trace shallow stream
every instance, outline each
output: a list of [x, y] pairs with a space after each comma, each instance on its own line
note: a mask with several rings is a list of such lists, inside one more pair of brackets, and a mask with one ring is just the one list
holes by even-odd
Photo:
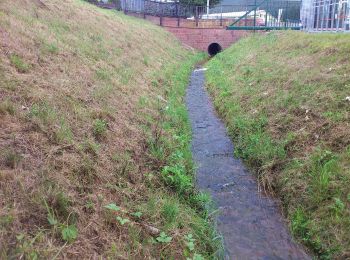
[[187, 92], [186, 101], [193, 132], [192, 149], [193, 157], [197, 167], [197, 186], [200, 190], [210, 192], [215, 203], [219, 210], [217, 221], [218, 231], [223, 235], [225, 250], [225, 259], [311, 259], [298, 244], [293, 241], [275, 200], [258, 191], [258, 187], [256, 179], [245, 167], [242, 161], [233, 157], [234, 147], [228, 135], [224, 125], [217, 116], [204, 86], [205, 84], [204, 69], [199, 68], [193, 71]]

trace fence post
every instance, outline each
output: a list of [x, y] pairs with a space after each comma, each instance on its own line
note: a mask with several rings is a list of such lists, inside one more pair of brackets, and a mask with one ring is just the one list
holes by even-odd
[[[285, 28], [287, 27], [287, 23], [288, 19], [287, 21], [288, 15], [289, 1], [287, 1], [286, 5], [285, 20]], [[283, 14], [282, 15], [283, 17]]]
[[143, 3], [143, 18], [146, 19], [146, 1], [144, 0]]
[[198, 15], [199, 17], [198, 12], [198, 6], [196, 6], [195, 9], [195, 15], [196, 27], [198, 27]]
[[[222, 4], [220, 9], [221, 9], [220, 25], [222, 27], [223, 26], [223, 22], [222, 13], [223, 13], [222, 8]], [[209, 18], [209, 17], [208, 16], [208, 18]]]
[[176, 9], [177, 23], [177, 27], [180, 27], [180, 23], [179, 10], [179, 4], [180, 3], [176, 2]]
[[254, 34], [256, 30], [255, 26], [256, 28], [256, 18], [257, 4], [257, 0], [255, 0], [254, 3], [255, 6], [254, 11], [254, 23], [253, 21], [254, 29]]
[[163, 20], [162, 22], [163, 18], [163, 7], [161, 3], [160, 5], [159, 5], [161, 10], [160, 15], [160, 26], [164, 25], [163, 24]]
[[266, 28], [268, 24], [267, 19], [268, 21], [268, 15], [269, 5], [269, 1], [267, 1], [267, 4], [265, 10], [265, 26]]

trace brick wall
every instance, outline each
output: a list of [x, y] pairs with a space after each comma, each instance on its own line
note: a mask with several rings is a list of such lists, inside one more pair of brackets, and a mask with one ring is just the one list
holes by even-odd
[[165, 27], [168, 31], [172, 33], [184, 44], [203, 51], [207, 51], [208, 47], [211, 43], [218, 43], [224, 49], [228, 47], [248, 33], [241, 31], [237, 31], [227, 30], [224, 28], [204, 28], [206, 29], [198, 28], [185, 28]]
[[[206, 51], [208, 50], [208, 46], [212, 43], [218, 43], [224, 49], [230, 46], [240, 38], [248, 33], [244, 31], [240, 31], [226, 30], [226, 26], [232, 23], [234, 21], [231, 19], [215, 20], [199, 20], [197, 21], [188, 19], [167, 17], [161, 17], [146, 15], [145, 19], [155, 24], [163, 26], [167, 30], [172, 33], [184, 44], [199, 50]], [[128, 15], [132, 15], [137, 17], [144, 18], [143, 14], [138, 14], [128, 13]]]

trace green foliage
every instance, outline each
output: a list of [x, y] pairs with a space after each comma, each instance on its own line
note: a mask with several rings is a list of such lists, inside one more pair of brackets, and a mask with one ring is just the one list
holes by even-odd
[[111, 203], [105, 206], [104, 207], [113, 211], [117, 211], [116, 212], [121, 210], [121, 208], [116, 205], [117, 204]]
[[328, 34], [312, 35], [299, 32], [284, 32], [265, 35], [256, 34], [240, 40], [231, 47], [211, 59], [207, 65], [207, 86], [214, 99], [215, 106], [226, 123], [235, 145], [235, 155], [241, 157], [256, 172], [261, 183], [279, 195], [291, 221], [292, 233], [321, 258], [336, 258], [349, 251], [349, 235], [350, 219], [350, 211], [347, 205], [349, 174], [349, 152], [346, 138], [348, 125], [349, 107], [345, 100], [349, 91], [347, 75], [349, 64], [343, 57], [349, 50], [349, 36]]
[[[195, 61], [199, 61], [204, 58], [204, 54], [193, 56], [193, 60], [183, 63], [180, 68], [176, 68], [165, 73], [163, 78], [152, 81], [156, 88], [164, 87], [166, 95], [158, 99], [159, 113], [158, 117], [154, 119], [158, 124], [153, 131], [149, 144], [150, 157], [154, 165], [159, 165], [162, 179], [172, 191], [172, 196], [177, 195], [178, 199], [160, 199], [150, 200], [144, 210], [145, 218], [149, 215], [154, 216], [160, 211], [161, 215], [164, 219], [164, 229], [176, 231], [180, 228], [187, 225], [187, 221], [191, 223], [191, 232], [197, 237], [201, 239], [196, 242], [196, 250], [206, 253], [208, 259], [216, 257], [220, 255], [222, 243], [221, 239], [215, 239], [217, 235], [209, 218], [207, 218], [211, 209], [208, 205], [211, 200], [208, 194], [202, 194], [195, 191], [193, 182], [194, 166], [192, 161], [191, 146], [191, 128], [189, 122], [187, 110], [185, 106], [183, 98], [185, 94], [188, 83], [189, 74], [192, 69], [192, 65]], [[164, 232], [156, 239], [158, 242], [165, 241], [170, 241], [171, 237], [166, 236]], [[184, 211], [183, 204], [187, 204], [194, 211]], [[147, 175], [152, 177], [152, 186], [156, 180], [154, 174]], [[185, 257], [190, 255], [186, 251], [190, 252], [186, 246], [185, 254]], [[157, 206], [163, 201], [161, 208]], [[201, 255], [191, 252], [193, 255]], [[186, 224], [182, 222], [186, 220]]]
[[23, 158], [22, 155], [15, 151], [15, 150], [8, 148], [9, 149], [5, 149], [1, 151], [0, 150], [0, 154], [3, 158], [3, 163], [8, 167], [14, 169], [18, 166], [20, 162]]
[[38, 234], [33, 237], [35, 238], [30, 238], [24, 234], [22, 233], [16, 235], [16, 250], [18, 254], [18, 255], [25, 256], [25, 259], [35, 260], [39, 259], [39, 256], [37, 251], [33, 247], [34, 242], [39, 239], [41, 235], [41, 232], [38, 233]]
[[186, 170], [183, 165], [175, 164], [177, 165], [171, 166], [165, 166], [162, 171], [162, 175], [164, 179], [169, 185], [174, 187], [176, 190], [180, 192], [180, 193], [185, 192], [185, 193], [191, 191], [193, 185], [192, 182], [192, 177], [188, 175], [187, 176]]
[[194, 239], [192, 234], [187, 234], [189, 235], [185, 235], [186, 245], [190, 251], [193, 251], [195, 248], [195, 239]]
[[159, 233], [161, 234], [155, 239], [159, 242], [162, 243], [170, 243], [172, 241], [172, 237], [171, 236], [167, 236], [164, 232]]
[[108, 80], [112, 77], [111, 76], [110, 72], [105, 69], [100, 69], [96, 71], [96, 77], [100, 80]]
[[53, 207], [55, 210], [58, 216], [62, 218], [62, 219], [66, 219], [68, 218], [70, 214], [70, 210], [69, 209], [72, 203], [71, 202], [68, 196], [66, 196], [64, 192], [58, 192], [56, 196], [55, 197], [55, 201]]
[[10, 57], [10, 61], [12, 65], [16, 68], [18, 72], [23, 73], [25, 73], [29, 71], [31, 67], [29, 64], [25, 63], [21, 57], [15, 54], [12, 54]]
[[333, 212], [333, 213], [337, 219], [338, 219], [343, 216], [343, 213], [345, 209], [345, 205], [341, 199], [339, 198], [334, 198], [334, 203], [331, 207], [331, 208]]
[[195, 253], [193, 256], [193, 258], [186, 258], [186, 260], [204, 260], [205, 259], [202, 255]]
[[7, 113], [11, 115], [14, 115], [16, 111], [16, 109], [14, 105], [10, 100], [7, 99], [1, 102], [0, 103], [0, 114], [5, 114]]
[[[50, 207], [48, 205], [46, 201], [44, 201], [47, 211], [47, 218], [48, 222], [52, 227], [55, 231], [59, 231], [62, 239], [68, 243], [71, 243], [75, 241], [78, 235], [78, 231], [77, 227], [73, 224], [69, 225], [61, 224], [56, 216], [55, 211]], [[70, 221], [68, 220], [69, 216], [67, 216], [67, 222]], [[62, 203], [66, 203], [66, 201], [64, 202], [60, 202]]]
[[100, 145], [92, 140], [88, 139], [86, 139], [81, 145], [80, 147], [83, 152], [88, 153], [94, 156], [97, 156], [100, 148]]
[[339, 170], [338, 162], [338, 158], [331, 152], [326, 150], [327, 151], [320, 151], [311, 156], [311, 166], [310, 173], [311, 177], [310, 190], [310, 194], [313, 199], [315, 203], [319, 203], [327, 199], [332, 195], [332, 191], [329, 189], [331, 180], [333, 178], [336, 176]]
[[9, 214], [4, 215], [0, 216], [0, 231], [3, 228], [5, 228], [13, 223], [14, 219], [14, 216], [13, 215], [9, 213]]
[[137, 218], [141, 218], [142, 214], [142, 212], [138, 212], [140, 211], [131, 213], [131, 215]]
[[57, 113], [56, 112], [48, 103], [49, 102], [39, 102], [41, 103], [36, 103], [31, 106], [29, 113], [29, 118], [36, 119], [42, 124], [45, 125], [51, 124], [55, 121], [57, 117]]
[[56, 45], [58, 44], [52, 43], [44, 43], [43, 48], [43, 53], [58, 54], [59, 50], [58, 46]]
[[292, 233], [296, 236], [300, 237], [304, 240], [308, 240], [310, 238], [309, 229], [309, 221], [304, 212], [301, 208], [297, 208], [293, 215], [292, 214], [291, 223], [291, 227]]
[[66, 142], [70, 143], [73, 139], [73, 133], [67, 122], [63, 119], [61, 119], [57, 130], [54, 133], [54, 138], [57, 143], [61, 143]]
[[177, 203], [173, 201], [168, 200], [163, 204], [162, 211], [162, 215], [164, 218], [167, 224], [170, 224], [174, 222], [178, 216], [179, 212], [179, 207]]
[[54, 226], [58, 224], [58, 222], [54, 215], [49, 213], [47, 217], [47, 219], [50, 225]]
[[126, 218], [123, 218], [119, 216], [118, 217], [117, 215], [116, 220], [118, 220], [118, 222], [122, 225], [123, 225], [130, 222], [130, 220]]
[[93, 133], [95, 137], [99, 139], [100, 138], [104, 137], [107, 131], [107, 121], [105, 120], [100, 119], [96, 119], [93, 124]]
[[75, 225], [69, 225], [71, 226], [67, 226], [63, 228], [62, 228], [61, 232], [62, 238], [63, 240], [69, 243], [73, 242], [77, 237], [78, 235], [78, 231]]
[[151, 59], [147, 56], [144, 56], [143, 61], [144, 65], [149, 66], [150, 60]]

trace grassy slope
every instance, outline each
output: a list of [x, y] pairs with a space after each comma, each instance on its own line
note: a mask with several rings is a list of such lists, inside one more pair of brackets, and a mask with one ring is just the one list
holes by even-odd
[[215, 105], [227, 124], [236, 146], [236, 154], [245, 159], [248, 164], [257, 171], [262, 184], [267, 188], [276, 192], [282, 199], [285, 212], [289, 219], [292, 232], [318, 255], [326, 258], [340, 256], [344, 257], [350, 253], [350, 134], [349, 122], [350, 101], [345, 98], [350, 95], [350, 35], [336, 34], [322, 34], [318, 35], [292, 32], [285, 32], [253, 36], [242, 40], [214, 58], [209, 62], [207, 76], [209, 89], [214, 98]]
[[[160, 28], [145, 22], [115, 12], [102, 10], [78, 0], [7, 0], [0, 3], [0, 222], [0, 258], [24, 256], [28, 258], [43, 257], [91, 258], [99, 255], [105, 258], [173, 258], [192, 257], [196, 253], [209, 256], [215, 252], [212, 230], [201, 208], [206, 200], [205, 196], [193, 192], [191, 173], [193, 169], [189, 147], [190, 131], [182, 99], [191, 67], [203, 57], [182, 48], [174, 38]], [[157, 242], [160, 230], [172, 238], [170, 243]], [[194, 250], [190, 251], [187, 244], [192, 239], [184, 237], [191, 233], [196, 240]], [[112, 203], [120, 207], [118, 211], [105, 208]]]

